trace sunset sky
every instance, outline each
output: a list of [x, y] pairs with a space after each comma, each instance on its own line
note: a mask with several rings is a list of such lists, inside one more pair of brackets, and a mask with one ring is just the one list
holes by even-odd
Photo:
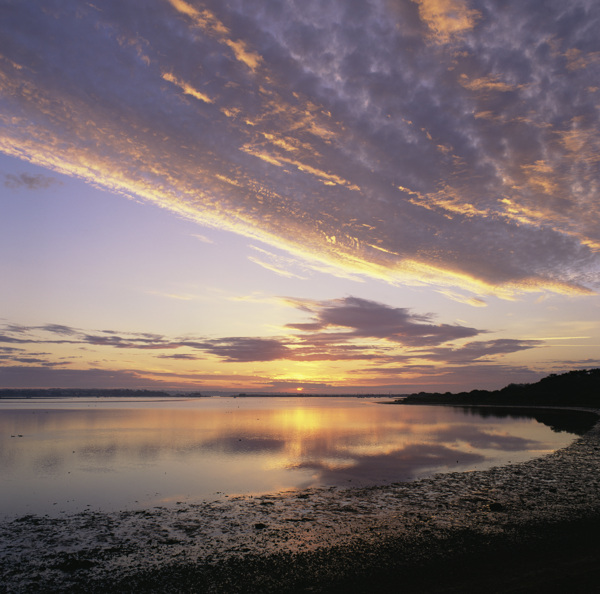
[[455, 391], [534, 381], [549, 373], [600, 366], [600, 1], [589, 0], [0, 0], [0, 387], [83, 387], [320, 393]]

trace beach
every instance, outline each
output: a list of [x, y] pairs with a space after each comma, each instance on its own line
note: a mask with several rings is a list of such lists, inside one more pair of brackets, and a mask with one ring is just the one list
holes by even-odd
[[4, 521], [0, 526], [1, 592], [291, 592], [382, 591], [394, 587], [405, 592], [477, 592], [594, 591], [600, 577], [600, 547], [597, 537], [600, 521], [600, 422], [595, 427], [566, 448], [533, 460], [482, 471], [443, 474], [413, 482], [359, 489], [325, 488], [285, 492], [261, 496], [226, 497], [193, 505], [183, 501], [169, 506], [111, 513], [87, 512], [55, 518], [28, 515]]

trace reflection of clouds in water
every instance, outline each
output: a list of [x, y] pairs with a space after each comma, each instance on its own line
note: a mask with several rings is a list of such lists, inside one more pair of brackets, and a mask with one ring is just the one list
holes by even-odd
[[488, 449], [503, 451], [515, 451], [532, 450], [541, 445], [539, 441], [506, 434], [498, 434], [467, 424], [458, 425], [448, 425], [428, 436], [427, 443], [410, 444], [390, 452], [375, 454], [352, 453], [352, 464], [348, 463], [347, 453], [342, 446], [337, 451], [345, 456], [338, 459], [319, 457], [318, 451], [314, 450], [315, 457], [296, 464], [294, 468], [314, 470], [317, 474], [319, 483], [332, 484], [344, 484], [351, 481], [369, 483], [410, 480], [428, 471], [460, 465], [477, 464], [487, 460], [484, 455], [450, 447], [451, 444], [467, 443], [468, 447], [481, 450]]
[[[185, 431], [180, 432], [176, 440], [167, 439], [161, 430], [139, 432], [133, 442], [118, 440], [104, 441], [101, 430], [97, 443], [90, 441], [77, 449], [77, 458], [87, 465], [80, 470], [101, 472], [124, 456], [139, 463], [156, 463], [169, 452], [180, 458], [195, 458], [202, 455], [221, 454], [236, 456], [269, 455], [274, 456], [284, 455], [287, 460], [278, 462], [276, 466], [296, 469], [313, 468], [324, 475], [357, 474], [376, 477], [389, 472], [395, 477], [410, 477], [420, 470], [447, 464], [446, 458], [456, 458], [456, 450], [450, 446], [461, 444], [469, 449], [493, 449], [501, 451], [513, 451], [539, 449], [540, 442], [504, 433], [496, 433], [469, 423], [441, 423], [437, 417], [435, 425], [415, 421], [395, 423], [393, 427], [381, 428], [366, 435], [363, 427], [358, 431], [348, 426], [342, 431], [335, 431], [331, 434], [307, 433], [293, 435], [271, 428], [271, 436], [262, 426], [260, 431], [251, 432], [249, 427], [223, 425], [207, 439], [194, 439]], [[36, 473], [55, 473], [66, 462], [61, 452], [53, 452], [52, 456], [46, 455], [35, 463]], [[484, 458], [468, 454], [475, 464]], [[407, 444], [408, 435], [421, 443]], [[406, 460], [407, 455], [415, 455], [415, 460]], [[466, 462], [465, 455], [461, 455], [461, 463]], [[90, 412], [81, 415], [87, 419]]]
[[443, 467], [479, 463], [484, 461], [485, 457], [478, 454], [452, 449], [444, 445], [432, 444], [412, 444], [388, 454], [368, 455], [355, 457], [353, 466], [349, 466], [345, 464], [338, 466], [324, 463], [322, 459], [303, 462], [297, 468], [312, 470], [318, 475], [314, 477], [320, 484], [341, 485], [349, 482], [364, 483], [380, 483], [411, 480], [426, 471]]
[[259, 437], [254, 438], [242, 437], [238, 437], [231, 435], [221, 437], [203, 442], [202, 449], [209, 451], [216, 451], [231, 454], [277, 453], [284, 450], [286, 445], [286, 441], [282, 439], [275, 439]]
[[[146, 462], [151, 461], [158, 460], [165, 448], [163, 444], [157, 443], [151, 442], [153, 443], [145, 443], [136, 448], [135, 449], [137, 453], [138, 457]], [[128, 448], [121, 448], [126, 450], [130, 448]]]
[[[0, 510], [24, 510], [28, 505], [52, 513], [72, 509], [68, 500], [114, 509], [137, 501], [156, 501], [176, 497], [213, 498], [216, 490], [224, 493], [265, 492], [316, 486], [365, 486], [412, 480], [440, 472], [472, 470], [530, 456], [526, 451], [537, 444], [532, 438], [553, 444], [552, 448], [565, 444], [566, 438], [556, 439], [552, 432], [532, 421], [490, 418], [483, 421], [455, 408], [367, 406], [359, 400], [322, 399], [311, 408], [310, 401], [258, 399], [244, 403], [247, 409], [231, 409], [231, 401], [215, 400], [153, 407], [145, 403], [122, 410], [107, 402], [103, 410], [49, 410], [39, 414], [3, 411], [0, 424], [0, 465], [0, 476], [9, 481], [36, 486], [16, 496], [0, 491]], [[25, 434], [25, 439], [9, 439], [10, 434]]]
[[437, 441], [448, 443], [466, 442], [472, 447], [483, 449], [494, 449], [504, 451], [514, 451], [538, 449], [541, 445], [539, 441], [512, 435], [507, 433], [501, 434], [490, 432], [472, 425], [465, 424], [450, 426], [436, 433]]
[[210, 496], [215, 489], [230, 493], [251, 490], [257, 492], [314, 486], [364, 486], [412, 480], [439, 472], [468, 470], [485, 465], [503, 463], [519, 450], [539, 449], [532, 433], [518, 430], [527, 417], [515, 422], [510, 418], [479, 420], [463, 410], [428, 407], [403, 407], [365, 406], [357, 401], [343, 404], [326, 398], [315, 407], [268, 400], [261, 409], [260, 398], [247, 410], [230, 410], [231, 403], [215, 400], [196, 403], [190, 411], [171, 406], [165, 410], [142, 405], [135, 409], [59, 410], [27, 415], [17, 412], [18, 422], [9, 432], [40, 436], [39, 440], [7, 441], [6, 446], [21, 460], [14, 466], [21, 472], [45, 480], [64, 483], [64, 488], [89, 502], [95, 497], [122, 497], [130, 488], [135, 500], [142, 483], [148, 492], [159, 488], [162, 495], [185, 492], [199, 497]]
[[51, 452], [37, 457], [33, 462], [33, 467], [36, 474], [43, 475], [55, 475], [61, 470], [64, 465], [64, 457], [55, 452]]
[[102, 466], [98, 466], [94, 465], [94, 466], [89, 465], [87, 466], [82, 466], [78, 468], [79, 471], [87, 473], [104, 474], [110, 474], [117, 473], [117, 470], [113, 467]]
[[101, 459], [110, 460], [115, 458], [118, 454], [119, 447], [117, 443], [105, 444], [107, 445], [92, 444], [86, 445], [78, 449], [78, 454], [83, 457], [93, 457], [97, 459]]

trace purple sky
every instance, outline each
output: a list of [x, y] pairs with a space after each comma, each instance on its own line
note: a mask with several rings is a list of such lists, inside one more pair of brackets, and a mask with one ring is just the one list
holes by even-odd
[[0, 15], [0, 387], [96, 386], [255, 391], [406, 392], [423, 389], [456, 390], [535, 380], [547, 373], [600, 365], [599, 251], [600, 247], [600, 135], [600, 6], [596, 1], [312, 0], [103, 0], [98, 2], [1, 0]]

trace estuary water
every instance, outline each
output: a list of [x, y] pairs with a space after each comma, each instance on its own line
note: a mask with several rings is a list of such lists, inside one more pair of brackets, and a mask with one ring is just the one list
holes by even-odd
[[382, 404], [386, 398], [314, 397], [213, 397], [188, 399], [123, 399], [117, 398], [0, 400], [0, 515], [12, 517], [25, 514], [57, 515], [88, 510], [111, 511], [148, 508], [244, 495], [326, 486], [358, 487], [414, 480], [441, 472], [467, 471], [531, 459], [570, 444], [576, 436], [570, 432], [558, 431], [528, 415], [505, 410]]

